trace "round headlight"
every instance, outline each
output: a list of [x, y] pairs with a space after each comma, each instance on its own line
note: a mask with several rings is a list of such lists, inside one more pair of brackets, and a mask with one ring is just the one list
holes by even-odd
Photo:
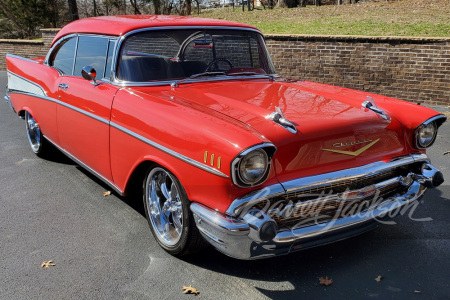
[[239, 166], [239, 176], [242, 181], [246, 184], [252, 185], [258, 183], [266, 174], [268, 166], [268, 157], [265, 151], [260, 149], [258, 149], [249, 153], [240, 161]]
[[436, 132], [436, 126], [435, 122], [431, 122], [427, 124], [422, 124], [418, 129], [416, 134], [417, 144], [420, 148], [425, 148], [430, 146], [433, 142], [435, 138]]

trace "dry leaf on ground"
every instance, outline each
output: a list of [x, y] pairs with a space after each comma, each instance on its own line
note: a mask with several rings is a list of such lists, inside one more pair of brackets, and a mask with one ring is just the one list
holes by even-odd
[[111, 194], [111, 191], [105, 191], [107, 192], [103, 192], [103, 196], [105, 197]]
[[51, 266], [55, 266], [55, 265], [51, 259], [50, 261], [46, 261], [42, 262], [41, 267], [45, 268], [49, 268]]
[[183, 291], [183, 294], [192, 294], [199, 295], [200, 292], [198, 291], [190, 285], [189, 287], [185, 286], [182, 287]]
[[321, 277], [319, 279], [319, 284], [322, 285], [328, 286], [332, 284], [333, 280], [331, 279], [332, 278], [328, 279], [327, 275], [325, 278]]
[[444, 152], [443, 155], [445, 155], [450, 154], [450, 151], [446, 151], [448, 152]]
[[375, 279], [375, 281], [380, 282], [384, 277], [382, 275], [378, 275]]

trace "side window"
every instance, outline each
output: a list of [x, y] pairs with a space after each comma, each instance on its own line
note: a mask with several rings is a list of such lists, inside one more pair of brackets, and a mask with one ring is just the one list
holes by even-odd
[[77, 49], [77, 53], [74, 72], [74, 76], [81, 76], [81, 72], [83, 67], [88, 66], [94, 67], [97, 73], [97, 78], [100, 79], [104, 77], [104, 72], [106, 63], [106, 59], [108, 43], [108, 38], [100, 37], [84, 36], [80, 36]]
[[116, 41], [114, 40], [110, 40], [109, 43], [108, 49], [107, 60], [106, 65], [104, 78], [110, 79], [111, 70], [112, 66], [112, 61], [114, 53], [114, 49]]
[[53, 61], [49, 64], [52, 66], [58, 69], [67, 75], [72, 75], [73, 66], [75, 53], [76, 40], [78, 40], [76, 38], [72, 38], [67, 41], [61, 46], [60, 45], [59, 49], [54, 57]]

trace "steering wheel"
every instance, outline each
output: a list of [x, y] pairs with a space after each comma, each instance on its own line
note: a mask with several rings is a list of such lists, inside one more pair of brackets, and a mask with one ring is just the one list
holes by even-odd
[[[229, 68], [233, 68], [233, 65], [230, 60], [229, 60], [225, 58], [217, 58], [213, 60], [206, 66], [205, 72], [207, 72], [212, 71], [212, 67], [219, 62], [225, 62], [231, 67]], [[222, 70], [220, 69], [214, 69], [217, 70]]]

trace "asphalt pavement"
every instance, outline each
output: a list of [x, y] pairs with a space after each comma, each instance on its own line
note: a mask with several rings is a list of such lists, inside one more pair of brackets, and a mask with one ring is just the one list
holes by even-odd
[[[0, 72], [0, 213], [0, 299], [245, 299], [446, 299], [450, 298], [450, 154], [442, 155], [450, 149], [450, 121], [442, 126], [435, 144], [428, 153], [436, 167], [440, 168], [447, 180], [442, 186], [428, 192], [414, 212], [395, 218], [397, 225], [385, 225], [359, 236], [332, 244], [277, 258], [254, 261], [240, 261], [227, 257], [211, 248], [193, 257], [181, 259], [170, 256], [159, 247], [151, 234], [140, 203], [114, 194], [104, 197], [103, 192], [110, 189], [61, 154], [50, 160], [39, 159], [32, 153], [27, 140], [24, 122], [13, 113], [3, 99], [6, 82], [6, 72]], [[182, 287], [191, 285], [200, 292], [200, 296], [182, 295]], [[327, 276], [334, 281], [330, 286], [320, 285], [318, 278]], [[41, 262], [53, 260], [55, 266], [41, 268]], [[379, 275], [384, 276], [379, 283], [374, 279]]]

